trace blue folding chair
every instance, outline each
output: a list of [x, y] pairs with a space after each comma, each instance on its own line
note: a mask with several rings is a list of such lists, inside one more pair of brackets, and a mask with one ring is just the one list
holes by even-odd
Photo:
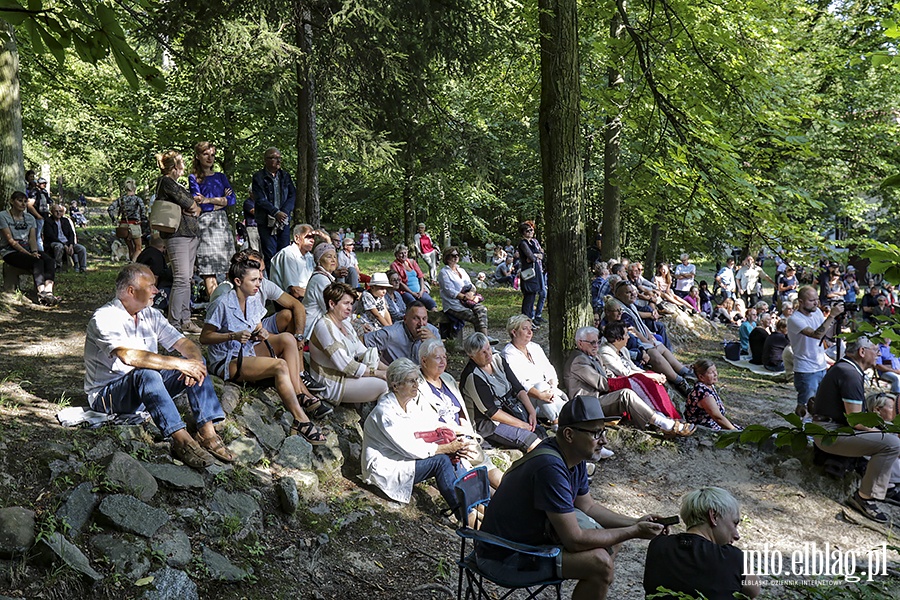
[[[480, 507], [486, 507], [490, 500], [490, 488], [486, 466], [480, 466], [460, 476], [454, 483], [455, 491], [459, 506], [458, 515], [461, 524], [456, 533], [461, 539], [458, 563], [459, 572], [457, 600], [493, 598], [485, 588], [485, 580], [507, 590], [498, 600], [503, 600], [520, 590], [528, 593], [524, 600], [534, 600], [546, 589], [555, 589], [557, 600], [561, 600], [561, 587], [563, 580], [555, 578], [536, 578], [535, 574], [545, 568], [551, 572], [558, 559], [560, 548], [551, 546], [532, 546], [514, 542], [480, 531]], [[512, 550], [514, 557], [508, 572], [488, 574], [482, 571], [476, 560], [476, 547], [481, 544]], [[469, 526], [470, 518], [474, 510], [474, 528]], [[472, 549], [467, 551], [468, 540], [472, 540]], [[521, 568], [514, 566], [517, 562], [525, 566]], [[465, 580], [465, 596], [463, 596], [463, 584]]]

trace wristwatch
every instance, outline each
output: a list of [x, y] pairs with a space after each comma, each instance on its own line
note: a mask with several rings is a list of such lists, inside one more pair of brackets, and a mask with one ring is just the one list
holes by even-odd
[[294, 336], [297, 342], [303, 342], [305, 338], [303, 333], [296, 333], [298, 334], [294, 334]]

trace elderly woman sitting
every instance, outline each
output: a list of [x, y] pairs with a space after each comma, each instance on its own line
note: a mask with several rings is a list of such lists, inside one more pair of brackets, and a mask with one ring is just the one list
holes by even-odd
[[630, 388], [634, 391], [649, 405], [662, 414], [673, 419], [682, 418], [665, 389], [666, 377], [661, 374], [641, 369], [634, 364], [626, 348], [628, 333], [623, 322], [614, 322], [606, 325], [603, 332], [604, 341], [599, 350], [599, 357], [606, 371], [607, 377], [627, 377]]
[[496, 447], [517, 449], [528, 452], [539, 444], [545, 433], [537, 423], [536, 413], [526, 391], [501, 355], [494, 353], [486, 335], [477, 331], [464, 340], [463, 349], [470, 359], [462, 371], [460, 385], [468, 412], [474, 416], [475, 429], [483, 438]]
[[[451, 429], [459, 436], [468, 436], [478, 443], [481, 438], [475, 431], [457, 383], [451, 375], [446, 373], [447, 361], [447, 354], [442, 340], [435, 338], [425, 340], [420, 346], [418, 353], [422, 375], [419, 384], [419, 395], [417, 401], [424, 411], [433, 411], [436, 419]], [[462, 458], [463, 467], [467, 470], [484, 465], [488, 470], [488, 477], [491, 484], [495, 489], [500, 483], [503, 473], [479, 449], [475, 449], [474, 456]]]
[[391, 499], [405, 503], [409, 502], [414, 484], [433, 477], [441, 494], [451, 509], [455, 510], [458, 505], [455, 495], [454, 482], [460, 470], [458, 456], [467, 455], [470, 450], [471, 441], [448, 435], [435, 418], [433, 411], [423, 411], [414, 400], [419, 391], [420, 369], [410, 359], [402, 358], [393, 362], [387, 370], [387, 383], [389, 391], [383, 395], [364, 423], [361, 462], [363, 480], [380, 488]]
[[395, 260], [389, 268], [399, 274], [400, 280], [400, 292], [407, 306], [416, 301], [421, 301], [429, 311], [436, 309], [436, 303], [426, 290], [424, 276], [416, 260], [408, 259], [408, 246], [399, 243], [395, 248]]
[[350, 321], [357, 296], [357, 292], [347, 284], [336, 282], [324, 289], [323, 297], [329, 310], [316, 324], [309, 342], [311, 369], [316, 379], [324, 384], [326, 390], [320, 395], [333, 404], [348, 403], [363, 403], [375, 401], [388, 390], [385, 381], [387, 367], [378, 361], [376, 349], [367, 349], [360, 340]]
[[689, 422], [704, 426], [717, 431], [722, 429], [731, 430], [740, 429], [725, 416], [725, 407], [715, 388], [718, 378], [717, 369], [714, 363], [708, 359], [700, 359], [693, 365], [698, 381], [688, 396], [686, 402], [685, 419]]
[[335, 281], [334, 272], [337, 268], [337, 255], [335, 246], [329, 243], [318, 243], [313, 250], [313, 257], [317, 266], [308, 281], [303, 299], [303, 304], [306, 311], [306, 321], [304, 333], [304, 337], [309, 339], [316, 324], [329, 309], [323, 296], [323, 292], [329, 285]]
[[488, 316], [486, 307], [476, 299], [475, 289], [469, 276], [465, 269], [459, 266], [460, 258], [459, 248], [451, 246], [444, 250], [442, 258], [446, 266], [442, 268], [439, 274], [440, 293], [444, 312], [457, 319], [471, 323], [477, 332], [486, 333], [488, 326]]
[[507, 323], [507, 330], [512, 340], [502, 351], [503, 357], [516, 377], [527, 391], [529, 397], [536, 408], [538, 417], [554, 426], [560, 411], [569, 398], [558, 388], [559, 380], [555, 369], [540, 346], [532, 341], [533, 335], [533, 321], [525, 315], [520, 314], [510, 317]]
[[[688, 493], [682, 500], [680, 515], [688, 531], [674, 535], [660, 535], [649, 542], [643, 582], [646, 595], [657, 594], [659, 587], [692, 597], [703, 597], [713, 600], [730, 600], [738, 592], [754, 599], [761, 591], [757, 580], [748, 580], [744, 574], [744, 559], [742, 551], [732, 545], [741, 538], [737, 530], [741, 519], [739, 502], [727, 491], [717, 487], [705, 487]], [[676, 596], [654, 596], [668, 599]]]

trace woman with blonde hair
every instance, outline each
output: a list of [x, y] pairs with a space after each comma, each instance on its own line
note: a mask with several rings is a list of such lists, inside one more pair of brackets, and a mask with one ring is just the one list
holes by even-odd
[[234, 237], [225, 208], [236, 205], [236, 196], [225, 173], [214, 171], [216, 148], [211, 142], [201, 141], [195, 145], [192, 172], [189, 176], [189, 186], [192, 197], [199, 203], [201, 211], [198, 220], [200, 235], [200, 242], [196, 262], [197, 272], [204, 280], [208, 295], [211, 297], [217, 285], [217, 275], [226, 273], [229, 269], [230, 259], [235, 250]]
[[182, 208], [182, 216], [178, 227], [174, 233], [160, 233], [161, 237], [166, 240], [167, 251], [173, 271], [172, 293], [169, 302], [169, 321], [178, 329], [184, 333], [197, 334], [201, 333], [201, 328], [191, 321], [191, 289], [190, 284], [194, 271], [195, 261], [200, 242], [200, 231], [197, 217], [201, 211], [200, 207], [185, 187], [177, 182], [184, 173], [185, 168], [182, 155], [174, 150], [157, 155], [157, 162], [161, 171], [156, 187], [156, 201], [172, 202]]
[[107, 211], [114, 225], [128, 226], [128, 237], [124, 238], [130, 253], [130, 261], [135, 262], [142, 249], [142, 234], [141, 223], [147, 216], [144, 204], [141, 198], [136, 195], [136, 184], [133, 178], [129, 178], [124, 181], [123, 187], [125, 194], [110, 205]]

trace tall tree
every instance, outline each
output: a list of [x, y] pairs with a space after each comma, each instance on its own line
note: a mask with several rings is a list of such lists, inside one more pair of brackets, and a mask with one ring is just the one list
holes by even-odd
[[0, 20], [0, 132], [4, 132], [0, 138], [0, 201], [5, 202], [15, 190], [24, 190], [24, 176], [22, 142], [22, 116], [19, 83], [19, 57], [13, 27], [5, 21]]

